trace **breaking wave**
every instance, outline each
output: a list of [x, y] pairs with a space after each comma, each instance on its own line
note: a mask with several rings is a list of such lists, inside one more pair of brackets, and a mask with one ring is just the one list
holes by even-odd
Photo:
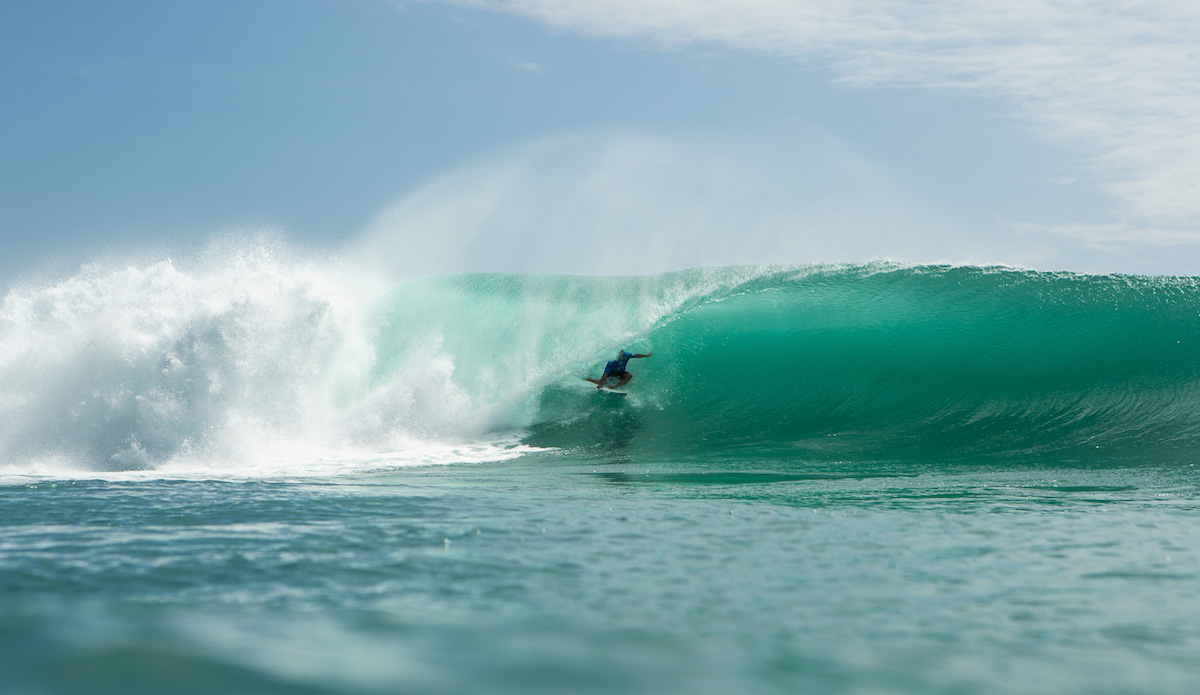
[[[412, 280], [378, 293], [360, 291], [345, 270], [287, 260], [253, 248], [187, 271], [170, 262], [116, 268], [92, 266], [61, 282], [9, 291], [0, 308], [0, 466], [8, 470], [121, 470], [371, 457], [403, 462], [504, 458], [537, 446], [675, 456], [786, 453], [797, 461], [1019, 457], [1073, 461], [1101, 456], [1190, 457], [1200, 426], [1200, 293], [1195, 279], [1063, 274], [1000, 268], [887, 265], [715, 268], [637, 277], [466, 275]], [[636, 376], [625, 399], [599, 394], [582, 381], [622, 346], [656, 355], [630, 364]]]

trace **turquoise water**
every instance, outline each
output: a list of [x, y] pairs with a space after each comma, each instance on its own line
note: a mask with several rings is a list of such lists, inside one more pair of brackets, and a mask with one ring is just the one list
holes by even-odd
[[[253, 257], [226, 268], [186, 271], [171, 265], [88, 271], [58, 284], [9, 291], [0, 318], [0, 686], [7, 693], [797, 693], [1194, 693], [1200, 685], [1200, 508], [1196, 448], [1200, 294], [1193, 279], [1069, 275], [1003, 269], [879, 266], [711, 269], [649, 277], [458, 276], [408, 282], [364, 298], [333, 275]], [[656, 354], [633, 362], [629, 397], [606, 398], [583, 383], [621, 346]]]

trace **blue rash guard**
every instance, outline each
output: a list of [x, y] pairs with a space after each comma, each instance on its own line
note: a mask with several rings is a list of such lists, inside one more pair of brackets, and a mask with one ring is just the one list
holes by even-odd
[[629, 360], [634, 357], [633, 353], [622, 351], [617, 359], [607, 363], [604, 372], [604, 376], [622, 376], [626, 371], [626, 366]]

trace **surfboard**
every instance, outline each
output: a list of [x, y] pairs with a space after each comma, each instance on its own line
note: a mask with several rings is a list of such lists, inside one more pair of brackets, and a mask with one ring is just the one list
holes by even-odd
[[[598, 392], [620, 396], [625, 396], [628, 392], [615, 391], [608, 388], [593, 388], [592, 390]], [[585, 377], [584, 381], [594, 384], [598, 384], [599, 383], [595, 378]]]

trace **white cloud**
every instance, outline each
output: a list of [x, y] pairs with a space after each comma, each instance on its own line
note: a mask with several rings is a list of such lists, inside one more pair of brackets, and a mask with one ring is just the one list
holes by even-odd
[[[840, 81], [863, 86], [895, 85], [976, 90], [1002, 98], [1047, 136], [1067, 143], [1088, 161], [1117, 205], [1117, 218], [1099, 228], [1097, 240], [1142, 243], [1200, 242], [1200, 3], [1174, 0], [984, 0], [651, 0], [448, 0], [460, 4], [525, 16], [559, 29], [587, 35], [640, 38], [668, 47], [709, 44], [787, 55], [814, 67], [829, 67]], [[1086, 237], [1088, 227], [1077, 225], [1063, 232]]]
[[544, 72], [545, 68], [537, 62], [524, 60], [510, 59], [510, 63], [519, 70], [526, 72], [535, 73]]

